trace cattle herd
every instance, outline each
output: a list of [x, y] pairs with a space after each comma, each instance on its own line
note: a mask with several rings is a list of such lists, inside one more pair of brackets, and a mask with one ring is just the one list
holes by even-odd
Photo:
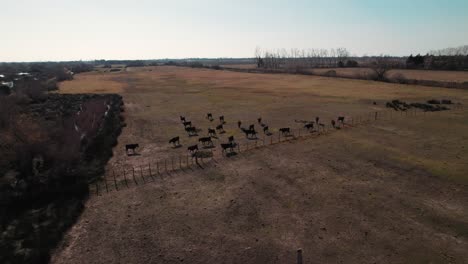
[[[205, 148], [211, 148], [215, 146], [212, 138], [217, 138], [217, 134], [225, 134], [224, 126], [226, 123], [224, 116], [219, 116], [219, 124], [215, 126], [215, 129], [211, 128], [207, 128], [207, 136], [199, 137], [198, 142], [200, 144]], [[318, 132], [325, 129], [325, 124], [320, 122], [320, 118], [316, 116], [315, 121], [299, 120], [295, 120], [296, 123], [303, 123], [304, 127], [307, 131]], [[203, 130], [197, 128], [189, 121], [184, 116], [180, 116], [180, 120], [189, 137], [197, 136]], [[239, 120], [237, 123], [238, 127], [245, 135], [247, 139], [257, 139], [258, 132], [255, 129], [255, 124], [250, 124], [247, 128], [242, 126], [243, 122]], [[229, 154], [234, 152], [234, 149], [237, 145], [233, 136], [229, 136], [228, 142], [220, 144], [223, 153]], [[336, 121], [331, 119], [331, 126], [337, 130], [345, 124], [345, 116], [339, 116]], [[258, 124], [262, 129], [264, 134], [268, 136], [272, 135], [269, 130], [269, 126], [262, 122], [262, 118], [260, 116], [257, 120]], [[135, 149], [139, 147], [139, 144], [127, 144], [125, 148], [127, 155], [136, 154]], [[170, 139], [169, 143], [175, 148], [181, 147], [180, 141], [180, 137], [177, 136]], [[291, 136], [291, 131], [290, 127], [283, 127], [278, 130], [281, 135], [285, 137]], [[187, 146], [187, 151], [193, 155], [194, 155], [199, 151], [198, 144]], [[207, 113], [206, 118], [211, 122], [215, 121], [214, 120], [212, 113]], [[132, 150], [131, 154], [128, 150]]]

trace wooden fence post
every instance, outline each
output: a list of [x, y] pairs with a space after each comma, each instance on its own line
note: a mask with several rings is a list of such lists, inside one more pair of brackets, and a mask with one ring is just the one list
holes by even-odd
[[134, 181], [137, 186], [138, 184], [135, 177], [135, 171], [133, 165], [132, 168], [132, 176]]
[[302, 249], [298, 249], [297, 252], [297, 264], [303, 264]]
[[143, 168], [144, 167], [140, 166], [140, 174], [142, 178], [144, 183], [145, 183], [145, 181], [143, 173]]
[[152, 175], [151, 167], [151, 163], [148, 164], [149, 169], [149, 173], [150, 177], [154, 180], [153, 176]]
[[125, 168], [123, 168], [123, 172], [125, 183], [128, 189], [128, 184], [125, 171]]

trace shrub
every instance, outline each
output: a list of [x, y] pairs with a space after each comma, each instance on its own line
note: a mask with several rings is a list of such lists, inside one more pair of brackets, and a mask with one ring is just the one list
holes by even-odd
[[398, 83], [403, 84], [407, 83], [407, 80], [405, 76], [401, 73], [396, 73], [392, 75], [390, 81]]
[[358, 62], [354, 60], [348, 60], [346, 63], [346, 67], [358, 67]]
[[24, 95], [30, 99], [34, 102], [42, 101], [47, 98], [45, 93], [47, 90], [46, 86], [38, 81], [29, 79], [30, 80], [23, 80], [17, 83], [15, 87], [15, 93], [19, 95]]
[[428, 100], [427, 103], [430, 104], [438, 104], [442, 103], [438, 100], [432, 99], [430, 100]]
[[322, 75], [324, 76], [329, 77], [335, 77], [337, 76], [337, 72], [334, 70], [330, 70], [326, 72]]

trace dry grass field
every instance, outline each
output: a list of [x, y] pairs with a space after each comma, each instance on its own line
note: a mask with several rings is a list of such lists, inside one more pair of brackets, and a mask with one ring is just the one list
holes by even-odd
[[[468, 109], [462, 109], [377, 121], [310, 138], [278, 144], [239, 154], [230, 158], [220, 158], [201, 168], [178, 171], [137, 186], [90, 198], [83, 214], [54, 254], [53, 263], [294, 263], [297, 249], [303, 248], [305, 263], [466, 263], [468, 253]], [[203, 136], [217, 121], [210, 122], [203, 117], [210, 111], [215, 118], [224, 114], [226, 133], [218, 136], [214, 143], [225, 142], [231, 134], [242, 144], [249, 142], [237, 127], [237, 120], [242, 120], [244, 126], [257, 123], [256, 118], [261, 117], [275, 135], [280, 127], [291, 127], [297, 131], [303, 126], [294, 119], [310, 120], [318, 116], [326, 123], [340, 115], [348, 119], [384, 109], [385, 102], [396, 99], [412, 102], [424, 102], [429, 99], [448, 99], [464, 105], [468, 104], [468, 91], [311, 76], [254, 74], [173, 67], [145, 67], [114, 73], [93, 72], [79, 75], [73, 81], [61, 83], [61, 93], [119, 93], [124, 97], [127, 127], [123, 131], [107, 169], [144, 165], [187, 153], [186, 147], [197, 142], [198, 137], [188, 138], [180, 123], [179, 115], [183, 115], [201, 130], [198, 135]], [[140, 143], [139, 155], [127, 157], [124, 147], [128, 143]], [[183, 147], [175, 149], [167, 142], [172, 136], [180, 136]], [[221, 157], [220, 150], [215, 148], [216, 157]], [[266, 137], [261, 132], [259, 141]]]
[[[435, 71], [421, 70], [399, 69], [389, 71], [389, 76], [390, 78], [396, 74], [403, 75], [406, 79], [425, 80], [435, 81], [452, 82], [468, 82], [468, 71], [460, 72], [462, 71]], [[323, 69], [311, 69], [310, 71], [316, 74], [323, 74], [331, 70], [335, 70], [338, 76], [349, 77], [356, 77], [356, 75], [365, 75], [373, 72], [367, 68], [325, 68]], [[252, 69], [256, 68], [256, 64], [239, 64], [235, 65], [222, 65], [225, 67], [237, 68], [242, 69]]]

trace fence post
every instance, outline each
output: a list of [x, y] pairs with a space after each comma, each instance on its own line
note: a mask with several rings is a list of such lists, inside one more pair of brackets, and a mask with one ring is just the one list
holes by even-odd
[[125, 168], [123, 168], [123, 172], [125, 183], [128, 189], [128, 184], [125, 171]]
[[140, 174], [143, 180], [144, 183], [145, 181], [143, 173], [143, 169], [141, 165], [140, 168]]
[[149, 169], [149, 173], [150, 177], [154, 180], [153, 176], [152, 175], [151, 166], [150, 162], [148, 165]]
[[118, 187], [115, 175], [115, 171], [113, 168], [112, 172], [113, 170], [113, 177], [116, 190], [118, 191]]
[[298, 249], [297, 252], [297, 264], [303, 264], [302, 249]]
[[135, 177], [135, 171], [133, 165], [132, 167], [132, 176], [135, 182], [135, 184], [138, 184]]

